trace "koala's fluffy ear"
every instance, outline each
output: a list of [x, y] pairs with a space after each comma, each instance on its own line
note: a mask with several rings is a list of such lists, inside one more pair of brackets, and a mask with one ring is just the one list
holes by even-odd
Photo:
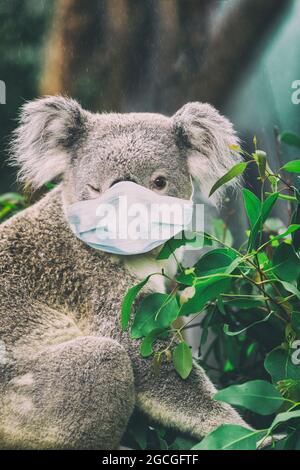
[[[199, 184], [201, 190], [206, 197], [215, 181], [228, 171], [234, 164], [241, 160], [240, 155], [230, 147], [240, 145], [234, 130], [232, 124], [213, 107], [206, 103], [192, 102], [185, 105], [172, 117], [173, 123], [173, 128], [176, 135], [178, 145], [186, 150], [189, 169], [192, 176]], [[219, 190], [216, 194], [215, 200], [222, 196]]]
[[20, 126], [15, 130], [11, 147], [12, 151], [11, 164], [20, 168], [19, 175], [19, 180], [30, 184], [35, 188], [41, 187], [45, 183], [64, 173], [66, 167], [75, 149], [79, 142], [85, 135], [88, 112], [84, 111], [78, 103], [74, 100], [58, 96], [50, 96], [26, 103], [21, 109], [20, 118]]

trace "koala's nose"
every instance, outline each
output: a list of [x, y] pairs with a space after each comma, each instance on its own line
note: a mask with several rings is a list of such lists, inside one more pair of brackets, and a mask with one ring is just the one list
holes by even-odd
[[137, 184], [137, 181], [133, 178], [129, 176], [124, 176], [126, 177], [115, 179], [117, 180], [114, 180], [110, 186], [111, 187], [120, 182], [127, 181], [129, 181], [133, 182]]

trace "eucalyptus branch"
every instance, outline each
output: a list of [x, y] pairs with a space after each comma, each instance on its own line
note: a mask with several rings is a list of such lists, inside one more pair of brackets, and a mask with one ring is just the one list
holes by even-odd
[[289, 188], [290, 191], [294, 193], [295, 188], [291, 185], [284, 179], [281, 177], [279, 173], [271, 173], [267, 170], [266, 169], [266, 173], [268, 177], [275, 177], [279, 179], [285, 186]]
[[[280, 309], [286, 316], [286, 312], [284, 308], [274, 299], [261, 287], [259, 283], [257, 283], [249, 277], [245, 275], [241, 272], [244, 279], [256, 286], [262, 293], [264, 295], [268, 297], [269, 301], [270, 301], [280, 308]], [[274, 312], [275, 316], [285, 323], [286, 324], [288, 324], [288, 321], [284, 318], [280, 316], [277, 312]]]

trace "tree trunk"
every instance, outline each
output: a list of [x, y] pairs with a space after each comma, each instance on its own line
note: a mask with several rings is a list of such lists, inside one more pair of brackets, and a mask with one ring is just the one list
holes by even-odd
[[91, 110], [124, 111], [139, 110], [172, 113], [187, 101], [197, 100], [209, 102], [221, 108], [253, 58], [257, 48], [280, 17], [291, 3], [286, 0], [232, 0], [224, 14], [219, 14], [216, 21], [214, 14], [219, 4], [208, 0], [131, 0], [99, 0], [87, 3], [83, 0], [57, 0], [47, 50], [41, 89], [43, 94], [67, 94], [79, 99]]

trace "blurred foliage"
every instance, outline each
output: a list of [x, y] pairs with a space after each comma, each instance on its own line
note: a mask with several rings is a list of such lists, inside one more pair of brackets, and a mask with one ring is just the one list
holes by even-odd
[[4, 221], [11, 216], [15, 214], [20, 210], [24, 208], [26, 204], [25, 199], [25, 197], [17, 193], [6, 193], [2, 195], [0, 195], [0, 222]]
[[[0, 33], [1, 37], [0, 44], [0, 79], [6, 83], [6, 99], [7, 105], [0, 105], [0, 140], [2, 144], [0, 148], [0, 164], [7, 158], [6, 148], [11, 131], [15, 128], [15, 123], [19, 107], [27, 100], [36, 97], [39, 86], [39, 79], [42, 66], [43, 50], [43, 41], [48, 22], [51, 20], [51, 13], [53, 0], [1, 0], [0, 5]], [[4, 185], [8, 187], [6, 180], [8, 173], [2, 170], [0, 174], [0, 187]]]

